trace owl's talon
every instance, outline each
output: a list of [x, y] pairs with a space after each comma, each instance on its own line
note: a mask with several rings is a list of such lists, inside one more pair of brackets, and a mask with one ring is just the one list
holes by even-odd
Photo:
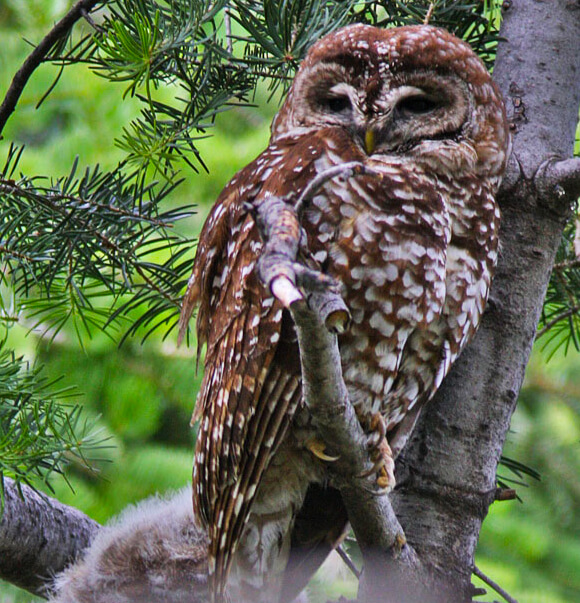
[[373, 464], [369, 470], [364, 472], [361, 477], [367, 477], [376, 473], [376, 485], [384, 492], [389, 492], [394, 488], [395, 484], [393, 454], [386, 438], [386, 425], [381, 413], [375, 413], [371, 415], [364, 415], [358, 412], [361, 423], [367, 435], [367, 444], [371, 460]]
[[329, 462], [333, 462], [339, 459], [339, 456], [331, 456], [326, 454], [326, 445], [320, 440], [316, 438], [312, 438], [306, 443], [306, 447], [318, 458], [324, 461]]
[[386, 471], [384, 475], [384, 477], [381, 473], [377, 479], [377, 484], [381, 490], [389, 491], [393, 489], [390, 487], [391, 483], [388, 476], [386, 475]]
[[385, 422], [381, 414], [377, 412], [372, 415], [370, 421], [370, 430], [374, 432], [378, 432], [382, 438], [386, 436], [386, 429]]

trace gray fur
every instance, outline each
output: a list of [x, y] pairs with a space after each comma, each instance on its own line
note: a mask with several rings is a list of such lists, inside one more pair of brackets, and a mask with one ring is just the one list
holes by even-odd
[[49, 603], [201, 603], [207, 601], [207, 542], [205, 533], [193, 523], [191, 491], [189, 486], [170, 498], [153, 497], [125, 510], [109, 524], [103, 528], [81, 558], [56, 578], [54, 586], [54, 594]]

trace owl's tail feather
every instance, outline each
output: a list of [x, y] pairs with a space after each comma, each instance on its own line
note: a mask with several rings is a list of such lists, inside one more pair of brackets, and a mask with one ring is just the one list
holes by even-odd
[[231, 603], [231, 599], [228, 594], [227, 589], [227, 584], [231, 563], [231, 556], [228, 550], [218, 549], [217, 543], [213, 541], [208, 554], [208, 581], [209, 603]]

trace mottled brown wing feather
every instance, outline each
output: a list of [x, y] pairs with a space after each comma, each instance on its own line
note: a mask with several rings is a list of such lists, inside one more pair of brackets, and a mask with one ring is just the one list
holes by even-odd
[[[297, 388], [298, 377], [287, 373], [283, 367], [270, 367], [275, 354], [281, 326], [282, 310], [260, 283], [253, 268], [261, 250], [259, 235], [251, 217], [246, 215], [237, 233], [230, 232], [230, 241], [225, 250], [225, 257], [215, 265], [222, 269], [219, 294], [214, 294], [214, 302], [207, 315], [211, 318], [207, 333], [206, 372], [199, 400], [202, 416], [196, 451], [196, 467], [194, 483], [194, 496], [196, 511], [207, 522], [210, 532], [210, 558], [215, 559], [215, 568], [210, 579], [217, 594], [223, 591], [231, 562], [261, 476], [270, 459], [273, 443], [281, 437], [293, 412], [290, 403], [298, 400], [288, 394], [288, 382], [293, 380], [292, 395]], [[261, 394], [267, 381], [266, 400]]]
[[[262, 476], [274, 451], [284, 436], [301, 396], [300, 371], [297, 348], [284, 349], [276, 358], [282, 325], [283, 310], [258, 279], [255, 266], [262, 249], [262, 241], [246, 203], [259, 202], [259, 196], [268, 192], [288, 196], [301, 189], [311, 176], [308, 170], [292, 172], [295, 178], [281, 181], [269, 166], [281, 152], [273, 145], [231, 181], [214, 206], [201, 234], [192, 276], [184, 299], [180, 330], [183, 335], [195, 306], [199, 306], [197, 323], [198, 345], [207, 344], [204, 376], [193, 419], [201, 419], [196, 450], [194, 473], [194, 508], [197, 516], [209, 529], [210, 545], [209, 549], [210, 589], [218, 598], [223, 595], [229, 569]], [[292, 164], [292, 141], [286, 143], [285, 167]], [[300, 162], [301, 153], [297, 149], [295, 161]], [[288, 362], [289, 355], [297, 360]]]

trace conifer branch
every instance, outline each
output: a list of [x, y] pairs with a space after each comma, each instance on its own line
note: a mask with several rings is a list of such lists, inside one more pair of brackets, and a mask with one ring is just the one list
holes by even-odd
[[536, 340], [539, 339], [555, 325], [561, 321], [571, 317], [580, 311], [580, 305], [574, 305], [568, 309], [558, 314], [553, 318], [546, 323], [541, 329], [537, 331]]

